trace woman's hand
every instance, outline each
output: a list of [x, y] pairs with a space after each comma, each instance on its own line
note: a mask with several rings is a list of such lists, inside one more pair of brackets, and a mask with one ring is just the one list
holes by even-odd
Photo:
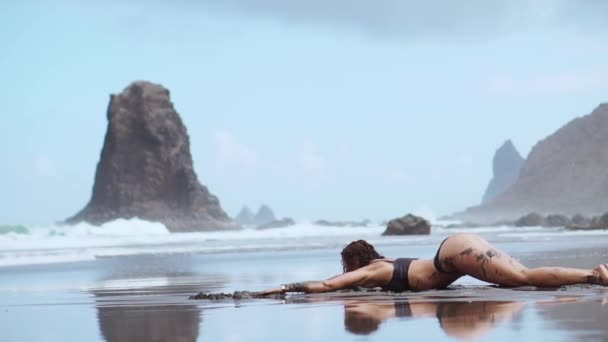
[[600, 285], [608, 286], [608, 263], [605, 264], [601, 264], [594, 268], [592, 276], [588, 277], [590, 281], [588, 282]]
[[286, 293], [285, 286], [282, 285], [281, 287], [270, 289], [260, 292], [259, 293], [259, 294], [264, 295], [268, 295]]

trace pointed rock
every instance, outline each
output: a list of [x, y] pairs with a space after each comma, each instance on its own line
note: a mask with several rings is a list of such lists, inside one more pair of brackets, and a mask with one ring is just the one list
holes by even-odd
[[579, 213], [586, 216], [601, 215], [608, 207], [608, 179], [605, 174], [608, 169], [608, 104], [602, 104], [588, 115], [574, 119], [545, 139], [536, 144], [523, 165], [518, 180], [504, 192], [491, 201], [452, 216], [457, 219], [476, 222], [491, 222], [505, 219], [510, 220], [534, 212], [544, 215], [551, 214], [573, 215]]
[[270, 207], [266, 205], [262, 205], [259, 209], [255, 216], [255, 224], [258, 225], [263, 225], [276, 220], [275, 214], [274, 213]]
[[238, 214], [235, 219], [236, 222], [241, 225], [251, 225], [255, 224], [255, 218], [254, 214], [248, 206], [244, 206]]
[[66, 222], [73, 223], [84, 221], [94, 224], [100, 224], [120, 218], [136, 218], [163, 223], [170, 231], [177, 232], [228, 229], [236, 229], [241, 228], [228, 217], [221, 207], [217, 197], [211, 194], [205, 186], [200, 184], [193, 167], [187, 130], [170, 99], [169, 91], [160, 85], [141, 81], [130, 84], [121, 94], [112, 95], [107, 113], [108, 125], [100, 160], [97, 167], [92, 197], [84, 209]]
[[487, 188], [482, 200], [482, 204], [490, 202], [497, 196], [501, 194], [517, 181], [522, 167], [524, 163], [524, 160], [513, 144], [511, 140], [507, 140], [496, 152], [493, 159], [493, 176]]

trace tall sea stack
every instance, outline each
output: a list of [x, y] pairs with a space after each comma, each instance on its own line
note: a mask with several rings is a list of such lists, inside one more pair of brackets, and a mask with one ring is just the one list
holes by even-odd
[[518, 180], [504, 192], [489, 202], [454, 215], [453, 218], [471, 222], [490, 222], [502, 220], [512, 220], [532, 212], [543, 214], [562, 214], [570, 216], [579, 213], [589, 217], [607, 212], [608, 206], [608, 104], [601, 104], [590, 114], [573, 120], [545, 139], [536, 144], [531, 151], [522, 168]]
[[515, 147], [511, 140], [507, 140], [496, 152], [493, 159], [493, 176], [485, 192], [482, 200], [482, 204], [488, 203], [507, 189], [516, 182], [519, 176], [524, 160]]
[[92, 196], [85, 208], [66, 222], [73, 223], [84, 221], [94, 224], [100, 224], [120, 218], [135, 218], [162, 223], [172, 232], [204, 231], [241, 228], [228, 217], [221, 207], [217, 197], [211, 194], [205, 186], [200, 184], [194, 171], [192, 161], [187, 130], [171, 102], [168, 90], [160, 85], [141, 81], [130, 84], [121, 94], [112, 95], [107, 113], [108, 125], [100, 160], [97, 167]]
[[254, 215], [250, 208], [248, 206], [244, 206], [235, 218], [235, 221], [239, 224], [244, 226], [247, 225], [251, 225], [255, 223], [254, 220], [255, 220]]

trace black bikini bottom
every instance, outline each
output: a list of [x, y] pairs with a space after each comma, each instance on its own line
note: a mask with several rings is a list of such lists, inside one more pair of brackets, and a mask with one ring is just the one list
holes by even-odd
[[449, 238], [449, 237], [442, 241], [438, 249], [434, 258], [434, 266], [439, 273], [447, 274], [451, 274], [458, 273], [455, 271], [446, 271], [441, 265], [441, 263], [439, 257], [441, 249], [443, 245]]

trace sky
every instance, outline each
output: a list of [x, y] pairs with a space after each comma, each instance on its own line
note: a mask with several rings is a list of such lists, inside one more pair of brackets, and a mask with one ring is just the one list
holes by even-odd
[[390, 219], [413, 211], [438, 217], [478, 204], [491, 177], [493, 152], [507, 139], [511, 139], [524, 158], [535, 144], [574, 118], [590, 113], [600, 103], [608, 101], [608, 23], [608, 2], [596, 0], [513, 1], [297, 0], [90, 0], [8, 1], [0, 3], [0, 99], [2, 106], [0, 117], [0, 224], [46, 224], [60, 221], [76, 213], [88, 202], [106, 128], [106, 111], [110, 94], [120, 92], [133, 80], [148, 80], [166, 86], [189, 132], [194, 166], [200, 180], [216, 195], [229, 215], [235, 216], [242, 206], [270, 205], [278, 216], [300, 219]]

